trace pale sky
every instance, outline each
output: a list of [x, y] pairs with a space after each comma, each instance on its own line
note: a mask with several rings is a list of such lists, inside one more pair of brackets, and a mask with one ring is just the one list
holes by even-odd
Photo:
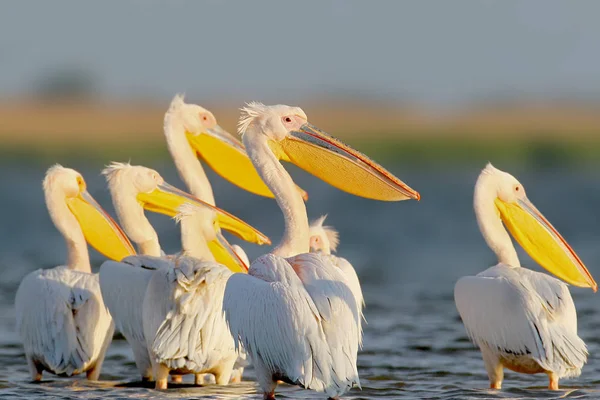
[[600, 1], [512, 1], [456, 1], [323, 1], [175, 1], [140, 0], [66, 1], [0, 0], [0, 97], [14, 96], [33, 90], [40, 78], [53, 70], [76, 67], [90, 72], [96, 79], [102, 95], [128, 98], [143, 95], [162, 100], [171, 98], [175, 92], [183, 91], [197, 99], [256, 99], [266, 101], [291, 102], [306, 95], [348, 94], [410, 100], [435, 105], [454, 105], [491, 96], [516, 95], [535, 97], [570, 95], [600, 97]]

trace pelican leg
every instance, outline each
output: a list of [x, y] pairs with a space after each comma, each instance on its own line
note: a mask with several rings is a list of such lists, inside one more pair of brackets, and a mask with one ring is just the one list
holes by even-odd
[[27, 361], [32, 379], [33, 381], [37, 382], [41, 381], [43, 369], [29, 356], [26, 356]]
[[485, 347], [481, 347], [482, 356], [489, 379], [490, 383], [490, 389], [501, 389], [501, 387], [504, 375], [503, 367], [500, 361], [496, 355], [491, 351]]
[[159, 363], [154, 363], [153, 367], [153, 371], [155, 379], [155, 389], [161, 390], [167, 389], [168, 385], [167, 383], [169, 374], [169, 369], [165, 366]]
[[260, 358], [253, 361], [255, 368], [256, 380], [264, 396], [264, 399], [275, 399], [275, 390], [277, 386], [277, 380], [269, 370], [264, 364]]
[[102, 362], [99, 361], [92, 367], [86, 371], [86, 379], [91, 381], [95, 381], [99, 379], [100, 372], [101, 370]]
[[148, 367], [142, 374], [142, 378], [141, 376], [142, 382], [151, 382], [155, 380], [152, 370], [152, 367]]
[[142, 375], [142, 382], [154, 381], [152, 365], [149, 359], [148, 352], [146, 348], [138, 343], [132, 342], [131, 345], [133, 352], [135, 364]]
[[112, 323], [108, 330], [101, 350], [99, 354], [96, 362], [94, 366], [86, 372], [86, 376], [87, 380], [95, 381], [99, 379], [100, 374], [107, 350], [112, 340], [114, 332], [114, 323]]
[[237, 357], [231, 357], [231, 359], [223, 361], [217, 368], [212, 370], [213, 375], [214, 374], [217, 385], [225, 385], [229, 384], [233, 370], [234, 365]]
[[178, 384], [182, 383], [183, 376], [181, 375], [171, 375], [171, 381], [172, 383], [176, 383]]
[[230, 383], [241, 383], [242, 379], [243, 372], [243, 368], [238, 368], [232, 372]]
[[558, 390], [559, 388], [559, 379], [557, 375], [553, 372], [548, 372], [549, 382], [549, 386], [547, 387], [551, 390]]
[[212, 379], [214, 375], [211, 373], [197, 373], [199, 374], [195, 374], [195, 385], [200, 386], [212, 384]]

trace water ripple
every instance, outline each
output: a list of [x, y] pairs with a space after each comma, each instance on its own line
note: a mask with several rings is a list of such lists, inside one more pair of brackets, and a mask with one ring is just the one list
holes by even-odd
[[[367, 305], [364, 346], [359, 356], [358, 363], [363, 390], [352, 390], [343, 398], [352, 399], [543, 399], [600, 399], [600, 334], [600, 316], [597, 297], [588, 291], [572, 290], [579, 316], [579, 333], [588, 345], [591, 356], [580, 378], [565, 381], [560, 392], [546, 390], [546, 375], [522, 375], [507, 371], [503, 391], [490, 390], [480, 354], [469, 342], [454, 305], [453, 285], [460, 276], [475, 274], [493, 263], [493, 257], [481, 238], [471, 209], [473, 184], [477, 171], [433, 171], [425, 173], [403, 169], [401, 176], [409, 182], [416, 182], [424, 198], [422, 202], [382, 203], [355, 198], [333, 190], [323, 197], [318, 194], [330, 189], [305, 175], [293, 176], [313, 196], [307, 205], [310, 217], [329, 212], [328, 222], [337, 227], [341, 234], [340, 252], [353, 262], [362, 281]], [[0, 180], [8, 188], [13, 181], [32, 190], [12, 192], [12, 197], [0, 196], [0, 236], [0, 271], [3, 277], [0, 287], [0, 396], [18, 399], [190, 399], [259, 399], [252, 368], [247, 369], [243, 383], [224, 387], [193, 387], [190, 376], [165, 392], [153, 391], [152, 386], [135, 381], [138, 375], [130, 348], [120, 335], [115, 336], [106, 358], [100, 382], [92, 383], [80, 378], [68, 379], [49, 376], [40, 384], [30, 383], [22, 348], [14, 329], [14, 294], [19, 281], [29, 270], [56, 265], [64, 258], [63, 240], [51, 224], [41, 197], [40, 181], [44, 172], [43, 167], [25, 166], [0, 172]], [[537, 196], [547, 182], [553, 182], [564, 192], [579, 194], [570, 198], [569, 218], [562, 218], [557, 227], [569, 233], [569, 241], [596, 277], [600, 275], [600, 253], [597, 249], [600, 232], [589, 231], [597, 225], [579, 223], [598, 213], [596, 199], [600, 198], [600, 176], [588, 176], [588, 181], [541, 171], [519, 176], [527, 186], [529, 195], [552, 221], [560, 196]], [[246, 194], [208, 173], [221, 206], [241, 217], [276, 239], [281, 234], [282, 221], [272, 201]], [[167, 218], [151, 217], [167, 253], [179, 250], [177, 226]], [[94, 196], [109, 211], [112, 207], [97, 168], [75, 165], [83, 173]], [[322, 399], [323, 395], [282, 384], [278, 389], [279, 399]], [[176, 172], [170, 167], [156, 166], [167, 180], [177, 182]], [[419, 228], [421, 234], [416, 236], [398, 229], [399, 224]], [[247, 246], [250, 258], [258, 256], [264, 249]], [[92, 251], [92, 259], [96, 268], [103, 258]], [[275, 218], [261, 218], [261, 214], [272, 212]], [[32, 226], [22, 226], [24, 215]], [[533, 265], [530, 260], [524, 258], [524, 265]]]

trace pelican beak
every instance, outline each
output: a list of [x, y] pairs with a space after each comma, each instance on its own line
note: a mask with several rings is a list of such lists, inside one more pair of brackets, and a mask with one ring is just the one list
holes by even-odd
[[67, 205], [78, 221], [80, 225], [86, 240], [92, 247], [108, 258], [114, 260], [119, 261], [128, 256], [137, 254], [132, 245], [124, 233], [118, 225], [102, 208], [86, 190], [82, 190], [77, 197], [67, 199]]
[[178, 208], [185, 203], [189, 203], [201, 207], [206, 207], [216, 212], [219, 226], [246, 241], [262, 245], [271, 243], [269, 238], [253, 227], [236, 217], [223, 210], [209, 204], [164, 182], [158, 185], [156, 189], [148, 193], [139, 193], [137, 199], [146, 210], [174, 217], [178, 212]]
[[230, 244], [223, 236], [220, 230], [216, 225], [216, 238], [208, 243], [209, 248], [218, 263], [225, 265], [228, 268], [234, 273], [248, 273], [248, 266], [235, 252]]
[[576, 253], [559, 233], [526, 197], [513, 203], [505, 202], [497, 198], [495, 204], [505, 225], [517, 241], [534, 260], [551, 273], [568, 283], [580, 287], [588, 287], [597, 290], [597, 285], [593, 278]]
[[270, 245], [271, 241], [268, 237], [250, 225], [229, 213], [219, 208], [215, 207], [217, 214], [217, 219], [216, 221], [219, 227], [229, 232], [246, 241], [260, 245]]
[[[243, 189], [252, 193], [266, 197], [274, 198], [273, 194], [263, 181], [257, 172], [248, 156], [242, 143], [236, 138], [218, 125], [201, 133], [197, 133], [186, 132], [186, 136], [190, 145], [199, 157], [210, 166], [216, 172], [224, 178]], [[308, 199], [307, 193], [299, 187], [296, 187], [305, 201]]]
[[420, 194], [411, 188], [374, 161], [310, 124], [306, 123], [296, 131], [292, 131], [284, 140], [277, 142], [273, 141], [269, 142], [272, 150], [279, 159], [291, 162], [339, 189], [358, 196], [383, 201], [397, 201], [411, 199], [420, 200]]

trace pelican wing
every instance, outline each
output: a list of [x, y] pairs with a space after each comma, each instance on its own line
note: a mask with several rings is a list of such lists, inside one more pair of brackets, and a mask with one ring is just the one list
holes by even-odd
[[354, 384], [360, 386], [356, 363], [359, 344], [361, 340], [359, 307], [357, 306], [355, 297], [343, 272], [333, 264], [331, 257], [317, 253], [305, 253], [288, 259], [316, 306], [322, 319], [322, 326], [333, 360], [332, 384], [335, 388], [336, 394], [341, 394], [352, 388]]
[[165, 255], [161, 249], [161, 256], [159, 257], [144, 255], [139, 255], [129, 256], [123, 259], [121, 263], [140, 268], [147, 270], [156, 270], [164, 268], [169, 268], [172, 266], [175, 256]]
[[227, 279], [232, 275], [228, 269], [214, 262], [203, 262], [190, 257], [181, 257], [177, 259], [177, 266], [157, 271], [153, 276], [149, 284], [144, 303], [144, 330], [151, 352], [157, 360], [173, 369], [184, 369], [199, 372], [219, 361], [223, 357], [236, 357], [233, 340], [226, 325], [222, 309], [223, 296]]
[[235, 274], [228, 280], [225, 291], [223, 306], [228, 324], [238, 349], [242, 345], [255, 364], [272, 372], [280, 374], [287, 379], [304, 387], [320, 391], [327, 391], [332, 367], [332, 361], [328, 346], [322, 331], [320, 314], [314, 302], [287, 261], [272, 254], [267, 254], [254, 261], [248, 274]]
[[18, 329], [24, 344], [25, 352], [38, 362], [54, 373], [70, 375], [81, 373], [94, 364], [105, 349], [112, 335], [113, 324], [110, 316], [103, 303], [97, 275], [71, 270], [65, 267], [59, 267], [47, 270], [37, 270], [27, 275], [23, 280], [17, 292], [15, 303]]
[[561, 377], [578, 376], [588, 354], [585, 344], [577, 335], [576, 311], [567, 286], [560, 281], [547, 275], [522, 268], [513, 268], [500, 265], [488, 269], [474, 277], [462, 277], [455, 286], [455, 299], [458, 311], [473, 342], [480, 347], [485, 346], [493, 351], [510, 355], [529, 355], [545, 369], [556, 373]]
[[354, 296], [361, 318], [359, 321], [359, 327], [361, 334], [361, 347], [362, 345], [362, 319], [365, 319], [362, 311], [365, 306], [364, 298], [363, 295], [359, 279], [357, 274], [351, 263], [344, 258], [331, 255], [332, 262], [342, 271], [346, 279], [348, 286], [352, 292]]
[[100, 285], [105, 303], [115, 322], [116, 327], [125, 337], [129, 342], [144, 342], [142, 307], [147, 287], [152, 275], [156, 270], [168, 266], [167, 262], [156, 257], [144, 256], [131, 256], [126, 258], [121, 262], [107, 261], [102, 264], [99, 271]]

